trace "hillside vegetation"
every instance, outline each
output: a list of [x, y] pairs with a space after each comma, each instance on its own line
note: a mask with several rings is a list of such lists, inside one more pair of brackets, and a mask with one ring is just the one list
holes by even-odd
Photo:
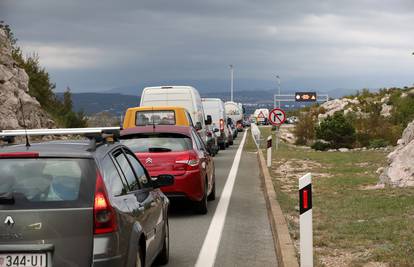
[[296, 128], [297, 144], [304, 145], [313, 145], [314, 149], [325, 150], [330, 148], [349, 147], [347, 148], [368, 147], [375, 148], [390, 145], [396, 145], [397, 142], [408, 123], [414, 120], [414, 88], [404, 87], [406, 88], [396, 88], [382, 89], [378, 92], [371, 92], [365, 89], [353, 95], [347, 96], [341, 99], [332, 100], [322, 104], [313, 106], [302, 110], [300, 117], [300, 121]]

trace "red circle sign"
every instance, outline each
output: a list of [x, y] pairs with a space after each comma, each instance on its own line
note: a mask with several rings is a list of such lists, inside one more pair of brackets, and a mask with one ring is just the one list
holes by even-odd
[[276, 109], [271, 110], [268, 118], [270, 123], [276, 126], [279, 126], [285, 122], [286, 118], [286, 114], [283, 110], [279, 108], [274, 108]]

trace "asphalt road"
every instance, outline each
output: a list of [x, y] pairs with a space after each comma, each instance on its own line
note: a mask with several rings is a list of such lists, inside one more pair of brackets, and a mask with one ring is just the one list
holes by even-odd
[[209, 202], [209, 211], [207, 215], [195, 215], [188, 201], [172, 201], [169, 220], [170, 224], [170, 261], [168, 266], [194, 266], [200, 256], [200, 252], [219, 202], [222, 198], [221, 206], [229, 200], [227, 213], [220, 212], [220, 207], [215, 217], [225, 217], [222, 233], [213, 228], [222, 235], [210, 236], [210, 241], [217, 241], [217, 245], [209, 247], [209, 241], [204, 250], [211, 254], [211, 251], [217, 250], [215, 261], [214, 256], [209, 258], [211, 263], [200, 261], [198, 266], [242, 266], [277, 266], [277, 263], [272, 236], [266, 210], [266, 206], [259, 178], [259, 169], [256, 158], [256, 154], [243, 151], [241, 157], [231, 196], [227, 198], [221, 196], [235, 158], [236, 152], [244, 135], [240, 133], [233, 146], [215, 156], [217, 197], [215, 201]]

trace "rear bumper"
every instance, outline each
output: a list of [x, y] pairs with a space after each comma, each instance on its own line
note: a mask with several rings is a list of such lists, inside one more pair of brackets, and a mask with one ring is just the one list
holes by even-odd
[[175, 177], [174, 185], [170, 186], [162, 187], [161, 189], [164, 194], [168, 197], [185, 197], [193, 201], [199, 201], [203, 198], [204, 184], [204, 179], [202, 179], [200, 170], [196, 170], [194, 171], [187, 171], [184, 175], [176, 176]]
[[95, 259], [93, 262], [92, 266], [95, 267], [118, 267], [124, 266], [124, 260], [121, 254], [118, 256], [117, 256], [109, 258], [104, 258], [97, 260]]

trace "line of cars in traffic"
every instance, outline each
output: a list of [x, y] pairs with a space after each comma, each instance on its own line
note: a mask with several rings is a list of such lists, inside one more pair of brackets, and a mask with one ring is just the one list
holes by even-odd
[[[140, 106], [127, 109], [121, 131], [116, 127], [102, 128], [5, 130], [0, 132], [2, 140], [11, 144], [0, 147], [0, 266], [15, 267], [35, 266], [40, 267], [63, 266], [150, 266], [155, 262], [166, 264], [169, 259], [169, 235], [168, 210], [171, 198], [187, 198], [193, 202], [194, 209], [197, 213], [206, 214], [208, 210], [207, 201], [216, 199], [216, 181], [213, 155], [232, 144], [240, 127], [226, 113], [225, 104], [219, 99], [201, 99], [196, 89], [182, 86], [146, 87], [142, 93]], [[45, 135], [83, 135], [89, 140], [66, 140], [30, 143], [31, 137]], [[12, 145], [15, 138], [26, 138], [26, 144]]]

